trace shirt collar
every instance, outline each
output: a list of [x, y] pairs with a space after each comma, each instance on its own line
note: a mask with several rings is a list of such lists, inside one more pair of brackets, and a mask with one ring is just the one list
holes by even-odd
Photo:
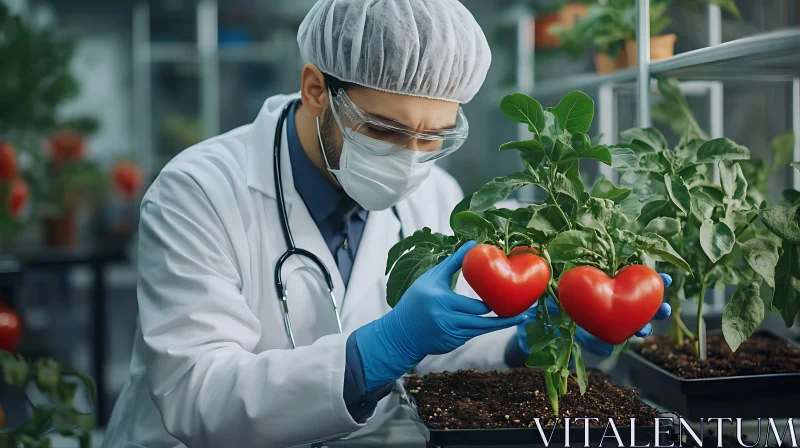
[[[317, 225], [328, 219], [337, 207], [344, 193], [333, 186], [309, 159], [300, 142], [295, 122], [296, 102], [292, 107], [287, 118], [287, 140], [293, 176], [296, 189], [306, 205], [312, 217]], [[365, 220], [367, 211], [362, 208], [357, 211], [358, 216]]]

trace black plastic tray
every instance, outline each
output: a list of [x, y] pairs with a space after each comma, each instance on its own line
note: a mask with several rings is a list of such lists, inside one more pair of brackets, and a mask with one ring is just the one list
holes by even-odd
[[[675, 412], [692, 421], [697, 421], [703, 418], [734, 418], [751, 419], [771, 417], [778, 418], [800, 417], [800, 373], [787, 373], [692, 379], [681, 378], [657, 365], [638, 354], [629, 351], [625, 353], [627, 367], [630, 379], [642, 396], [651, 400], [660, 406]], [[786, 339], [768, 331], [757, 332], [784, 341], [800, 349], [800, 344]]]
[[[485, 429], [463, 429], [445, 430], [428, 428], [419, 416], [417, 404], [413, 396], [407, 393], [401, 380], [396, 383], [395, 388], [399, 390], [401, 398], [406, 404], [405, 408], [425, 439], [428, 447], [457, 447], [480, 446], [525, 447], [546, 446], [537, 428]], [[659, 446], [670, 446], [670, 442], [677, 442], [678, 434], [677, 415], [669, 414], [662, 414], [658, 417], [673, 419], [673, 423], [661, 421]], [[651, 425], [636, 426], [635, 435], [636, 444], [654, 446], [655, 427]], [[585, 431], [583, 427], [570, 428], [570, 446], [583, 446]], [[565, 431], [557, 428], [549, 441], [549, 446], [565, 446]], [[589, 428], [590, 444], [599, 443], [602, 439], [606, 427]], [[626, 447], [630, 442], [630, 426], [615, 426]], [[605, 440], [610, 446], [615, 446], [613, 431], [609, 431], [608, 436]], [[542, 426], [545, 436], [549, 436], [553, 428]]]

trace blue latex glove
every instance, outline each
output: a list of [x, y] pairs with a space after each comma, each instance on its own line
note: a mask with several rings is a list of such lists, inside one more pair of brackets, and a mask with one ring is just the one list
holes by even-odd
[[362, 359], [367, 388], [371, 390], [395, 380], [415, 366], [428, 355], [447, 353], [463, 345], [469, 340], [480, 335], [521, 324], [528, 317], [523, 315], [507, 318], [481, 316], [492, 311], [484, 302], [457, 294], [450, 289], [451, 278], [461, 267], [464, 256], [476, 243], [471, 240], [445, 260], [418, 278], [404, 294], [396, 307], [384, 316], [360, 328], [355, 331], [356, 342]]
[[[607, 357], [613, 353], [614, 346], [606, 343], [595, 337], [582, 328], [578, 326], [575, 333], [575, 338], [581, 345], [583, 349], [598, 356]], [[535, 320], [536, 313], [535, 311], [536, 305], [529, 309], [527, 320], [517, 327], [517, 339], [519, 346], [525, 354], [530, 354], [530, 350], [527, 343], [525, 326], [529, 323]], [[662, 303], [654, 316], [653, 320], [665, 320], [671, 315], [671, 306], [667, 303]], [[558, 307], [551, 297], [547, 297], [546, 305], [550, 316], [560, 313]], [[648, 324], [634, 334], [639, 337], [644, 337], [649, 336], [653, 330], [652, 324]], [[671, 277], [667, 274], [659, 274], [664, 282], [666, 288], [672, 283]]]

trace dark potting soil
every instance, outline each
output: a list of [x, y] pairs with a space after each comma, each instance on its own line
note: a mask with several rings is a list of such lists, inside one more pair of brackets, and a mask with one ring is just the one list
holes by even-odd
[[631, 348], [650, 361], [680, 377], [688, 379], [748, 375], [800, 372], [800, 350], [781, 339], [758, 333], [743, 343], [735, 353], [732, 352], [721, 334], [708, 335], [707, 344], [708, 348], [707, 360], [703, 361], [695, 357], [693, 341], [687, 340], [680, 347], [674, 348], [665, 334], [648, 338], [642, 344]]
[[[543, 372], [527, 368], [518, 368], [507, 371], [479, 372], [472, 370], [428, 374], [424, 376], [411, 375], [406, 381], [406, 389], [417, 401], [419, 415], [429, 428], [446, 429], [524, 428], [535, 427], [534, 418], [538, 417], [541, 425], [552, 427], [555, 419], [547, 397]], [[605, 427], [609, 418], [628, 423], [633, 416], [640, 422], [652, 422], [659, 412], [643, 403], [636, 391], [618, 386], [600, 372], [590, 371], [588, 388], [584, 395], [580, 394], [577, 383], [570, 377], [567, 394], [559, 399], [560, 420], [558, 425], [563, 427], [563, 418], [599, 417], [599, 421], [590, 419], [590, 426]], [[583, 426], [583, 421], [571, 421], [570, 426]]]

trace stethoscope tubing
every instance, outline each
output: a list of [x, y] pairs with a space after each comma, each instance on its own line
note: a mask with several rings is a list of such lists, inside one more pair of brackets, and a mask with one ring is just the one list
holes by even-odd
[[[342, 325], [334, 293], [334, 286], [332, 276], [328, 268], [320, 258], [311, 252], [296, 246], [289, 224], [282, 183], [281, 157], [282, 134], [285, 121], [293, 106], [298, 100], [291, 100], [283, 109], [278, 120], [274, 137], [274, 161], [273, 165], [275, 189], [282, 229], [287, 249], [277, 260], [274, 271], [274, 282], [277, 294], [281, 302], [285, 326], [293, 348], [297, 348], [289, 316], [287, 292], [281, 276], [283, 265], [288, 258], [294, 255], [304, 257], [309, 260], [319, 268], [323, 276], [329, 291], [329, 295], [337, 322], [338, 332], [342, 334]], [[402, 224], [396, 207], [392, 207], [393, 213], [401, 224], [400, 238], [403, 238]]]

